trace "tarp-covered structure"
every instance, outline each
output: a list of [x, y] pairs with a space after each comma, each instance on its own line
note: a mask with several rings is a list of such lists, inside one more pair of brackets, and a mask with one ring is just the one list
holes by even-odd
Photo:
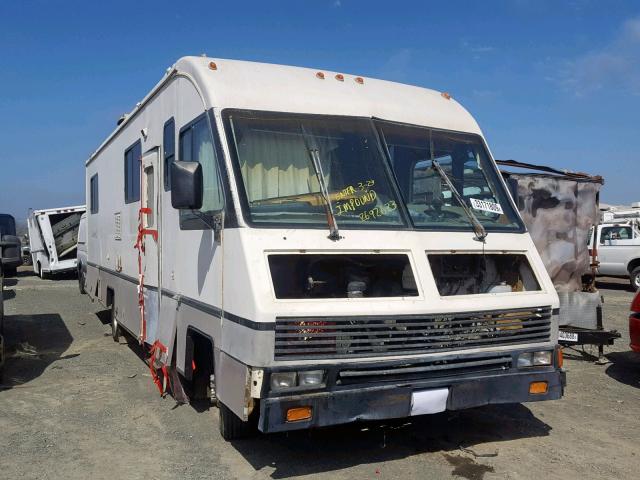
[[[599, 192], [604, 182], [602, 178], [585, 174], [559, 171], [555, 169], [512, 161], [497, 161], [503, 170], [503, 174], [514, 194], [517, 190], [516, 204], [560, 297], [560, 325], [572, 325], [587, 328], [596, 328], [597, 316], [601, 314], [601, 299], [595, 288], [591, 254], [589, 250], [589, 237], [599, 220]], [[506, 171], [504, 167], [509, 167], [528, 170], [524, 172]]]

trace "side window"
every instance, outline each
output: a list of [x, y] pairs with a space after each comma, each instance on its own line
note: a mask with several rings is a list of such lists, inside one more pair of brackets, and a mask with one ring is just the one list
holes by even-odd
[[[223, 194], [215, 150], [207, 117], [203, 116], [182, 130], [179, 137], [179, 160], [200, 162], [203, 176], [203, 203], [200, 213], [210, 216], [222, 210], [224, 206]], [[208, 228], [194, 213], [181, 211], [181, 228]], [[187, 220], [195, 220], [194, 224]]]
[[98, 184], [98, 174], [96, 174], [91, 177], [90, 182], [90, 212], [93, 214], [98, 213], [99, 207]]
[[165, 191], [171, 189], [171, 180], [170, 176], [171, 170], [171, 165], [175, 160], [175, 120], [172, 118], [165, 123], [163, 131], [163, 146], [164, 168], [164, 185]]
[[631, 240], [633, 237], [632, 228], [628, 226], [622, 227], [607, 227], [602, 229], [600, 241], [601, 244], [608, 240]]
[[124, 156], [124, 176], [125, 180], [124, 185], [125, 203], [132, 203], [140, 200], [140, 173], [141, 151], [141, 142], [138, 140], [137, 142], [126, 150]]

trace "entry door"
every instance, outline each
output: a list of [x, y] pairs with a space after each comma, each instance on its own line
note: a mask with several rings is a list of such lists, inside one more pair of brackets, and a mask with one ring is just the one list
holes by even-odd
[[143, 209], [142, 224], [145, 230], [144, 241], [144, 253], [142, 257], [142, 271], [144, 275], [145, 288], [144, 292], [146, 329], [144, 340], [151, 345], [157, 338], [160, 305], [159, 292], [160, 283], [159, 258], [160, 249], [159, 244], [159, 222], [161, 217], [159, 209], [160, 208], [159, 193], [160, 186], [159, 179], [159, 148], [155, 147], [142, 155], [142, 180], [141, 205]]

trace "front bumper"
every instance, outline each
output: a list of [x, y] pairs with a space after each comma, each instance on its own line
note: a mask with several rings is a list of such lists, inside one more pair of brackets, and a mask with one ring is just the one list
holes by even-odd
[[[263, 432], [275, 432], [328, 426], [367, 420], [378, 420], [407, 417], [411, 415], [412, 392], [433, 389], [448, 388], [449, 392], [446, 404], [446, 410], [458, 410], [492, 404], [516, 403], [559, 399], [563, 396], [566, 379], [565, 372], [553, 366], [539, 369], [515, 370], [497, 373], [464, 375], [452, 378], [429, 379], [398, 383], [292, 395], [261, 399], [259, 429]], [[287, 410], [291, 408], [311, 406], [312, 419], [294, 422], [286, 422]], [[547, 392], [542, 394], [529, 394], [530, 382], [547, 382], [548, 386]]]

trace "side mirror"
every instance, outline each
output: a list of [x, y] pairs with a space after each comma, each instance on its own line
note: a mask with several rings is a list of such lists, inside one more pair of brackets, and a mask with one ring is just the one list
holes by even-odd
[[203, 181], [202, 168], [199, 162], [194, 162], [178, 161], [171, 164], [171, 202], [173, 207], [177, 209], [201, 209], [203, 201]]

